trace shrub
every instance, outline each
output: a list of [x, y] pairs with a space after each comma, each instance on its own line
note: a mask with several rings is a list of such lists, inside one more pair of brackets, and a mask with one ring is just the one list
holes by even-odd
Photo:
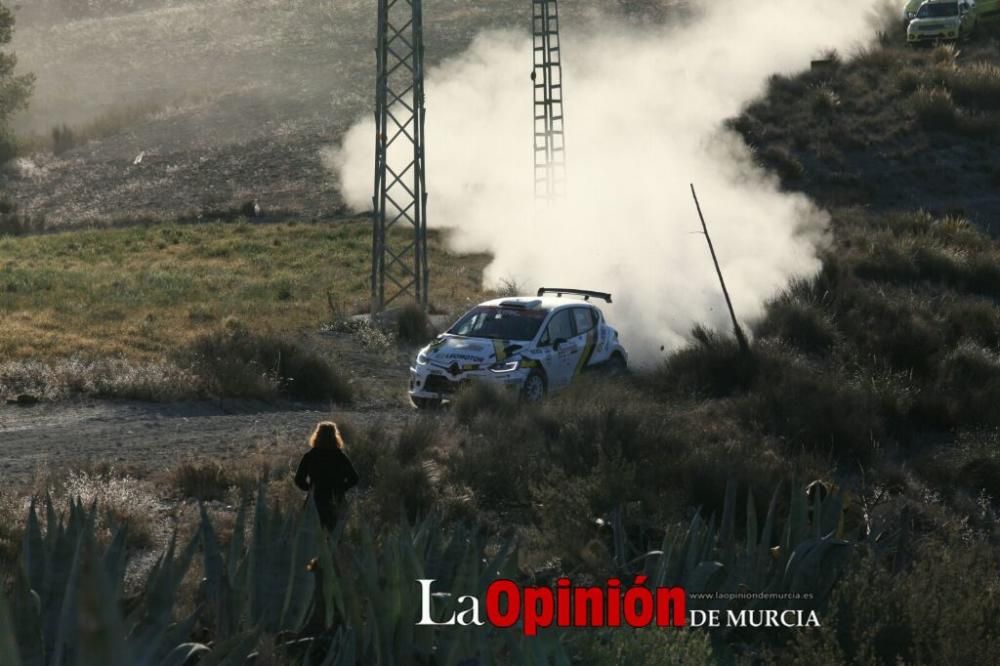
[[405, 465], [419, 461], [425, 457], [425, 453], [434, 445], [439, 442], [441, 434], [437, 422], [427, 419], [422, 419], [405, 426], [398, 436], [395, 451], [396, 458], [400, 464]]
[[232, 489], [237, 488], [245, 491], [251, 488], [255, 480], [249, 472], [241, 470], [234, 470], [231, 465], [225, 465], [219, 462], [201, 461], [203, 462], [184, 462], [170, 471], [168, 478], [169, 485], [180, 493], [182, 497], [197, 499], [203, 501], [218, 501], [226, 499]]
[[452, 480], [473, 489], [481, 508], [490, 511], [500, 511], [510, 507], [526, 506], [529, 501], [528, 485], [545, 472], [550, 462], [547, 449], [551, 426], [540, 421], [540, 413], [533, 410], [523, 412], [512, 418], [487, 413], [475, 421], [471, 430], [459, 440], [457, 448], [451, 451], [445, 462]]
[[906, 67], [897, 71], [894, 76], [895, 87], [902, 93], [908, 95], [918, 90], [924, 79], [921, 71], [914, 67]]
[[813, 90], [810, 95], [811, 101], [810, 105], [813, 112], [820, 115], [826, 115], [835, 111], [840, 104], [839, 98], [835, 92], [825, 87], [821, 87]]
[[772, 337], [779, 338], [793, 347], [807, 354], [827, 354], [832, 348], [836, 338], [836, 330], [829, 317], [816, 305], [800, 302], [791, 294], [773, 301], [768, 305], [764, 317], [754, 328], [755, 333], [759, 338]]
[[995, 572], [998, 565], [995, 549], [979, 541], [957, 540], [953, 543], [928, 542], [916, 544], [915, 562], [902, 571], [893, 571], [888, 564], [866, 557], [839, 583], [820, 628], [796, 632], [780, 662], [792, 664], [839, 663], [873, 664], [918, 663], [1000, 663], [1000, 637], [995, 629], [995, 619], [1000, 611]]
[[451, 402], [451, 411], [458, 422], [467, 425], [471, 424], [479, 414], [494, 415], [503, 418], [512, 418], [524, 408], [516, 393], [501, 388], [484, 382], [473, 382], [462, 390]]
[[398, 310], [396, 321], [396, 337], [399, 342], [410, 345], [423, 345], [433, 336], [431, 324], [426, 313], [423, 308], [416, 304], [409, 304]]
[[989, 110], [1000, 110], [1000, 66], [990, 63], [981, 62], [955, 69], [948, 78], [948, 84], [952, 95], [957, 103], [976, 109]]
[[[0, 164], [4, 163], [16, 155], [16, 144], [11, 135], [8, 125], [10, 117], [27, 106], [34, 84], [34, 75], [14, 75], [17, 59], [12, 53], [0, 53]], [[5, 46], [12, 41], [15, 20], [13, 14], [6, 5], [0, 3], [0, 46]]]
[[921, 125], [927, 130], [949, 130], [955, 126], [957, 118], [957, 111], [951, 95], [947, 90], [940, 88], [929, 88], [921, 87], [910, 98], [911, 104]]
[[858, 461], [869, 462], [878, 444], [885, 440], [887, 435], [883, 418], [881, 398], [865, 384], [833, 372], [819, 372], [792, 359], [772, 357], [762, 371], [754, 392], [747, 398], [745, 420], [759, 424], [764, 432], [780, 439], [789, 453], [803, 450], [832, 455], [834, 459], [845, 462]]
[[931, 62], [941, 66], [955, 66], [959, 52], [954, 44], [939, 44], [932, 49], [930, 55]]
[[722, 336], [700, 327], [691, 332], [696, 342], [672, 354], [656, 370], [644, 379], [654, 391], [663, 395], [685, 395], [701, 397], [724, 397], [747, 389], [756, 377], [757, 365], [754, 357], [743, 354], [734, 338]]
[[223, 330], [201, 336], [193, 342], [188, 354], [193, 370], [204, 382], [209, 392], [217, 396], [268, 399], [281, 395], [301, 400], [330, 400], [337, 403], [350, 403], [351, 397], [351, 386], [336, 373], [326, 359], [292, 340], [268, 334], [252, 333], [237, 323], [230, 322]]
[[964, 343], [948, 353], [941, 362], [938, 384], [928, 392], [927, 399], [939, 403], [941, 411], [948, 415], [950, 422], [956, 425], [1000, 424], [1000, 416], [996, 411], [996, 405], [1000, 397], [1000, 358], [994, 353], [971, 343]]
[[5, 198], [0, 197], [0, 237], [7, 235], [12, 236], [20, 236], [44, 231], [47, 227], [44, 216], [34, 216], [21, 214], [16, 204]]
[[146, 483], [129, 475], [120, 475], [111, 470], [103, 473], [95, 473], [71, 471], [53, 490], [53, 495], [57, 503], [66, 507], [74, 500], [78, 500], [86, 507], [95, 503], [100, 507], [102, 519], [98, 526], [108, 534], [117, 525], [127, 525], [127, 543], [134, 548], [148, 548], [154, 545], [155, 526], [158, 522], [159, 502]]
[[794, 157], [788, 149], [780, 146], [770, 146], [761, 151], [761, 158], [764, 164], [775, 169], [782, 181], [795, 181], [801, 179], [805, 173], [805, 169], [799, 160]]
[[198, 397], [199, 381], [196, 375], [172, 363], [136, 363], [121, 359], [91, 360], [76, 357], [47, 363], [39, 361], [11, 361], [0, 364], [0, 397], [22, 394], [30, 394], [42, 399], [53, 400], [84, 396], [164, 402]]
[[71, 149], [76, 146], [76, 139], [72, 130], [67, 125], [63, 124], [64, 125], [52, 127], [52, 147], [54, 155], [59, 155]]

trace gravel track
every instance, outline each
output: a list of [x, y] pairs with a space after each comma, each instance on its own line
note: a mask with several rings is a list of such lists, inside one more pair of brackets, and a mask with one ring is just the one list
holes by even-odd
[[0, 404], [0, 476], [5, 484], [27, 483], [37, 473], [52, 467], [66, 469], [105, 463], [122, 467], [137, 466], [152, 470], [169, 467], [188, 457], [231, 456], [257, 450], [260, 446], [289, 438], [306, 439], [317, 421], [325, 419], [346, 419], [356, 426], [379, 421], [391, 425], [401, 423], [413, 414], [413, 410], [402, 407], [363, 408], [343, 410], [323, 405], [291, 405], [277, 406], [248, 401], [186, 402], [164, 404], [94, 401], [73, 403], [44, 403], [28, 407]]

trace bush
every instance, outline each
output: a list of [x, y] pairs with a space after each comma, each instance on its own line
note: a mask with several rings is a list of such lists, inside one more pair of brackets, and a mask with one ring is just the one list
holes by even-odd
[[59, 155], [71, 149], [76, 146], [76, 140], [73, 132], [68, 126], [64, 125], [52, 127], [52, 136], [53, 154]]
[[925, 129], [932, 130], [948, 130], [955, 127], [957, 118], [957, 111], [951, 95], [948, 91], [942, 88], [930, 88], [920, 87], [911, 97], [911, 105], [915, 112], [918, 120]]
[[832, 348], [836, 339], [836, 329], [824, 311], [816, 305], [800, 302], [791, 294], [772, 301], [768, 306], [764, 317], [754, 328], [756, 336], [760, 338], [775, 337], [805, 353], [821, 355], [828, 353]]
[[923, 76], [920, 70], [914, 67], [907, 67], [899, 70], [894, 74], [895, 85], [899, 92], [908, 95], [918, 90], [923, 80]]
[[745, 420], [759, 424], [764, 432], [780, 439], [790, 454], [804, 450], [830, 455], [841, 462], [870, 461], [875, 450], [887, 437], [881, 399], [869, 386], [833, 372], [819, 372], [791, 359], [776, 358], [771, 359], [762, 372], [754, 392], [747, 398]]
[[203, 501], [221, 501], [228, 497], [231, 490], [235, 488], [247, 491], [252, 488], [255, 480], [250, 472], [233, 470], [231, 466], [216, 462], [185, 462], [170, 471], [168, 479], [169, 485], [180, 493], [182, 497], [197, 499]]
[[948, 84], [955, 101], [964, 106], [984, 110], [1000, 110], [1000, 65], [982, 62], [955, 69], [948, 78]]
[[458, 422], [467, 425], [471, 424], [480, 414], [496, 416], [503, 418], [514, 418], [525, 406], [519, 401], [519, 396], [515, 393], [485, 382], [474, 382], [464, 388], [451, 402], [451, 411]]
[[713, 666], [721, 661], [714, 655], [709, 632], [691, 629], [665, 630], [655, 627], [639, 629], [619, 628], [604, 634], [598, 631], [589, 631], [580, 653], [581, 663], [596, 666], [618, 666], [624, 664], [631, 666], [658, 666], [664, 664], [682, 664], [686, 666]]
[[[0, 52], [0, 164], [5, 163], [16, 155], [16, 143], [10, 133], [8, 125], [10, 117], [17, 112], [27, 107], [34, 83], [34, 75], [14, 75], [17, 59], [13, 54]], [[13, 14], [4, 4], [0, 4], [0, 47], [9, 44], [12, 40], [15, 20]]]
[[127, 544], [134, 548], [148, 548], [154, 545], [155, 527], [159, 522], [158, 516], [159, 503], [148, 484], [130, 475], [121, 475], [110, 470], [96, 473], [72, 471], [52, 489], [55, 503], [66, 507], [74, 500], [79, 500], [85, 507], [97, 503], [101, 510], [100, 529], [108, 533], [117, 525], [127, 525]]
[[996, 630], [995, 619], [1000, 611], [1000, 597], [996, 582], [997, 557], [995, 549], [982, 542], [956, 539], [954, 543], [929, 542], [917, 545], [914, 564], [902, 571], [893, 571], [887, 564], [870, 557], [863, 559], [838, 586], [820, 628], [797, 631], [780, 661], [789, 664], [844, 663], [863, 664], [1000, 663], [1000, 635]]
[[122, 359], [91, 360], [75, 357], [49, 363], [38, 361], [16, 361], [0, 362], [0, 398], [21, 394], [29, 394], [44, 400], [55, 400], [83, 396], [162, 402], [196, 398], [199, 394], [199, 379], [191, 372], [171, 363], [135, 363]]
[[188, 354], [194, 372], [200, 377], [211, 394], [222, 397], [270, 399], [280, 396], [304, 400], [326, 400], [346, 404], [352, 400], [351, 386], [336, 373], [327, 360], [317, 353], [302, 347], [300, 343], [277, 336], [252, 333], [237, 323], [230, 322], [225, 329], [199, 337], [192, 345]]
[[410, 345], [423, 345], [433, 336], [431, 324], [423, 308], [416, 304], [409, 304], [398, 310], [396, 322], [396, 335], [397, 341]]
[[699, 327], [691, 333], [697, 342], [672, 354], [653, 372], [644, 379], [651, 388], [660, 395], [685, 395], [697, 397], [724, 397], [747, 389], [756, 378], [757, 364], [754, 357], [743, 354], [736, 340]]
[[947, 354], [941, 362], [938, 384], [928, 391], [927, 399], [941, 405], [939, 413], [947, 414], [949, 422], [955, 425], [1000, 424], [1000, 417], [997, 413], [996, 406], [1000, 400], [1000, 358], [994, 353], [971, 343], [963, 343]]
[[45, 231], [47, 225], [44, 216], [33, 216], [21, 214], [16, 204], [5, 198], [0, 197], [0, 237], [7, 235], [12, 236], [20, 236]]
[[827, 88], [823, 87], [812, 90], [811, 95], [811, 101], [810, 105], [813, 112], [819, 115], [828, 115], [835, 111], [840, 104], [839, 98], [835, 92]]
[[805, 173], [805, 169], [799, 160], [794, 157], [788, 149], [780, 146], [770, 146], [762, 151], [761, 157], [764, 164], [775, 169], [782, 181], [796, 181], [801, 179]]

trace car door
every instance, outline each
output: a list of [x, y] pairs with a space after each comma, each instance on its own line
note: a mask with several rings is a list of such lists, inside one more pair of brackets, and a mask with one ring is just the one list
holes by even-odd
[[577, 344], [581, 349], [574, 375], [578, 375], [587, 367], [601, 361], [606, 360], [609, 355], [605, 350], [599, 338], [599, 316], [593, 307], [587, 306], [573, 308], [575, 330], [577, 337]]
[[573, 376], [581, 349], [577, 344], [572, 313], [570, 309], [563, 309], [555, 312], [551, 317], [539, 341], [539, 348], [543, 350], [542, 364], [546, 372], [549, 391], [555, 391], [568, 385]]

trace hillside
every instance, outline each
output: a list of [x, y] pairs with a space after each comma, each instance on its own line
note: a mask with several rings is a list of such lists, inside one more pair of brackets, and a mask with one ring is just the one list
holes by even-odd
[[995, 233], [1000, 210], [1000, 168], [996, 156], [1000, 150], [1000, 41], [986, 37], [971, 44], [915, 49], [894, 45], [866, 50], [847, 61], [837, 59], [802, 76], [771, 78], [767, 96], [751, 106], [730, 124], [756, 149], [760, 160], [779, 175], [788, 189], [804, 191], [827, 207], [860, 205], [879, 212], [922, 209], [936, 216], [954, 215], [968, 219]]
[[[382, 326], [351, 318], [367, 295], [365, 220], [314, 216], [333, 190], [322, 190], [315, 145], [340, 131], [288, 108], [287, 134], [264, 132], [248, 142], [220, 132], [216, 146], [183, 144], [185, 122], [227, 127], [227, 96], [187, 110], [135, 118], [57, 156], [29, 159], [44, 174], [7, 181], [24, 212], [47, 215], [51, 229], [0, 234], [0, 378], [48, 404], [0, 405], [0, 442], [10, 483], [0, 489], [0, 557], [19, 618], [35, 618], [29, 587], [48, 574], [39, 551], [70, 552], [69, 534], [81, 533], [80, 568], [103, 573], [81, 588], [82, 604], [109, 626], [124, 626], [120, 607], [101, 600], [119, 590], [153, 627], [190, 617], [186, 635], [220, 658], [225, 650], [271, 664], [316, 663], [324, 654], [347, 663], [383, 663], [389, 653], [408, 663], [793, 664], [999, 663], [1000, 425], [1000, 246], [991, 234], [1000, 223], [1000, 44], [990, 35], [959, 48], [904, 49], [891, 39], [795, 75], [772, 77], [764, 93], [729, 122], [788, 191], [805, 193], [831, 214], [819, 272], [787, 286], [750, 325], [750, 351], [744, 354], [728, 332], [696, 328], [688, 345], [654, 367], [617, 379], [585, 376], [566, 392], [533, 406], [480, 385], [461, 393], [449, 410], [423, 415], [401, 405], [407, 365], [433, 331], [413, 307]], [[412, 581], [431, 576], [448, 592], [478, 594], [495, 577], [548, 587], [563, 577], [587, 586], [612, 578], [686, 587], [691, 609], [816, 609], [821, 627], [690, 629], [544, 629], [536, 640], [512, 631], [413, 627], [419, 601]], [[360, 478], [334, 535], [323, 537], [292, 478], [312, 423], [337, 419]], [[435, 233], [436, 307], [447, 312], [480, 298], [485, 255], [455, 255]], [[253, 194], [267, 211], [263, 220], [241, 219], [237, 208]], [[23, 517], [48, 495], [55, 507], [38, 522]], [[91, 654], [108, 655], [117, 635], [85, 643]], [[59, 617], [56, 592], [39, 602], [47, 616]], [[118, 219], [121, 225], [80, 230], [74, 224]], [[88, 517], [75, 499], [100, 502], [101, 512]], [[181, 546], [154, 566], [175, 533]], [[254, 180], [290, 184], [259, 193]], [[153, 149], [161, 130], [174, 148]], [[779, 594], [766, 604], [740, 594]], [[485, 2], [467, 4], [499, 21]]]

